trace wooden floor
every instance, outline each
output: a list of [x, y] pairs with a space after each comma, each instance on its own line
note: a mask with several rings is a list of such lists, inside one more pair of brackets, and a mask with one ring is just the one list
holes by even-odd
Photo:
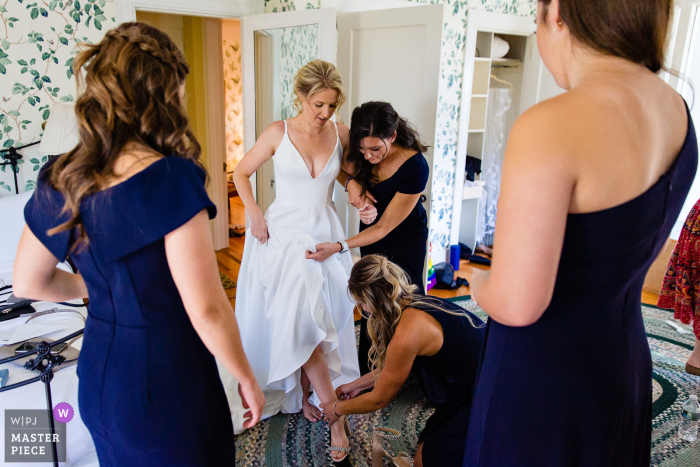
[[[230, 237], [229, 242], [229, 247], [216, 252], [217, 259], [220, 271], [235, 281], [237, 279], [240, 268], [244, 244], [244, 237]], [[231, 198], [231, 204], [230, 223], [245, 223], [244, 207], [239, 198]], [[437, 296], [443, 298], [450, 298], [460, 296], [471, 295], [470, 287], [463, 286], [455, 290], [443, 290], [431, 289], [428, 294], [433, 296]], [[456, 275], [465, 279], [470, 282], [475, 269], [489, 270], [489, 266], [475, 265], [471, 264], [465, 260], [461, 260], [459, 271], [456, 271]], [[656, 306], [658, 295], [646, 292], [642, 292], [642, 303]], [[231, 305], [235, 307], [236, 288], [226, 290]], [[360, 319], [356, 312], [355, 319]]]

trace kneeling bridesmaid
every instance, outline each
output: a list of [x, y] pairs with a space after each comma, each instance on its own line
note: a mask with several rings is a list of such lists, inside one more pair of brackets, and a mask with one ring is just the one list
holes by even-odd
[[[474, 386], [485, 327], [479, 318], [449, 301], [416, 293], [417, 287], [411, 284], [403, 270], [382, 256], [369, 255], [362, 258], [353, 268], [349, 281], [349, 294], [367, 316], [369, 335], [372, 341], [369, 357], [372, 371], [353, 382], [338, 387], [337, 392], [340, 400], [320, 405], [329, 420], [343, 415], [369, 413], [386, 407], [401, 389], [414, 367], [425, 396], [438, 407], [420, 434], [414, 466], [443, 466], [462, 465]], [[373, 440], [374, 464], [381, 465], [381, 456], [385, 454], [391, 456], [396, 465], [411, 465], [410, 459], [395, 453], [386, 453], [380, 444], [381, 438], [400, 435], [394, 430], [376, 428]], [[368, 389], [373, 391], [357, 396], [360, 392]]]

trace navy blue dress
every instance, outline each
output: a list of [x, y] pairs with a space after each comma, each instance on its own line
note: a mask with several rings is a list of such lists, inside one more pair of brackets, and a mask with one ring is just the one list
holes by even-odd
[[[381, 254], [399, 266], [407, 273], [412, 283], [418, 286], [418, 293], [424, 293], [423, 280], [423, 274], [426, 252], [426, 244], [428, 236], [427, 214], [422, 204], [419, 200], [406, 219], [382, 239], [372, 244], [360, 248], [362, 257], [372, 254]], [[421, 193], [425, 190], [429, 176], [429, 166], [422, 153], [418, 152], [404, 162], [392, 176], [371, 187], [370, 191], [376, 200], [375, 206], [378, 212], [374, 223], [367, 225], [360, 222], [360, 232], [377, 223], [392, 200], [397, 193], [408, 194], [416, 194]], [[372, 345], [367, 333], [367, 320], [362, 317], [359, 350], [360, 373], [363, 375], [369, 372], [368, 361], [368, 352]]]
[[[424, 394], [429, 400], [437, 405], [437, 409], [427, 421], [418, 442], [423, 444], [423, 465], [427, 467], [461, 466], [463, 460], [474, 388], [485, 330], [484, 323], [476, 316], [449, 301], [435, 297], [422, 297], [434, 302], [436, 306], [417, 305], [416, 308], [426, 312], [436, 319], [442, 328], [444, 337], [443, 344], [439, 351], [433, 356], [420, 356], [415, 359], [413, 369], [420, 381]], [[468, 315], [472, 322], [463, 315], [454, 315], [441, 310], [437, 307]]]
[[86, 248], [70, 251], [76, 235], [68, 230], [49, 237], [47, 230], [67, 220], [67, 214], [60, 215], [65, 197], [47, 184], [49, 162], [40, 172], [36, 191], [25, 208], [25, 219], [33, 234], [62, 262], [69, 253], [86, 283], [90, 300], [83, 344], [78, 363], [80, 415], [92, 435], [101, 467], [118, 466], [190, 466], [235, 465], [233, 430], [229, 408], [215, 361], [192, 326], [170, 272], [165, 253], [164, 237], [206, 209], [212, 219], [217, 211], [204, 189], [205, 172], [192, 162], [176, 156], [163, 158], [121, 183], [89, 197], [82, 202], [80, 212], [89, 243]]
[[659, 253], [680, 213], [697, 169], [698, 150], [695, 132], [689, 114], [688, 133], [683, 147], [669, 171], [643, 194], [618, 206], [600, 211], [568, 215], [563, 247], [551, 303], [537, 323], [524, 327], [508, 327], [489, 319], [472, 410], [464, 466], [593, 466], [636, 467], [649, 465], [652, 415], [652, 362], [641, 313], [641, 295], [644, 278], [649, 267]]

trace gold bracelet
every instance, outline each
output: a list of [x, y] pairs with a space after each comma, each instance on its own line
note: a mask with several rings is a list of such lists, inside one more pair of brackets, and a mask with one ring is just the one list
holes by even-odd
[[337, 399], [335, 402], [333, 407], [334, 415], [339, 418], [341, 416], [336, 413], [336, 406], [339, 401], [341, 400]]

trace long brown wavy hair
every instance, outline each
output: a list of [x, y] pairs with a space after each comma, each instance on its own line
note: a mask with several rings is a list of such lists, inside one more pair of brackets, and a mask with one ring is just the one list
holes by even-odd
[[[191, 129], [179, 93], [189, 69], [183, 54], [165, 33], [144, 23], [132, 22], [123, 24], [107, 32], [101, 42], [95, 45], [85, 45], [86, 49], [75, 58], [73, 65], [79, 91], [83, 90], [76, 102], [75, 109], [81, 140], [75, 149], [60, 156], [50, 168], [49, 183], [66, 197], [63, 212], [71, 212], [71, 219], [50, 230], [49, 235], [77, 227], [79, 234], [76, 245], [88, 243], [79, 210], [81, 200], [105, 188], [113, 177], [115, 163], [122, 153], [133, 146], [165, 156], [178, 156], [198, 163], [201, 149]], [[86, 72], [84, 80], [82, 74], [83, 66]]]
[[369, 312], [362, 311], [363, 316], [368, 320], [367, 330], [372, 343], [368, 356], [371, 370], [373, 374], [385, 364], [387, 347], [393, 336], [402, 316], [403, 312], [407, 307], [419, 309], [426, 307], [436, 308], [446, 313], [465, 317], [475, 327], [481, 327], [484, 323], [476, 323], [467, 313], [450, 310], [445, 308], [440, 300], [417, 293], [418, 287], [410, 282], [406, 273], [400, 267], [381, 255], [367, 255], [357, 262], [354, 266], [349, 277], [348, 288], [349, 295], [358, 306], [365, 306]]

